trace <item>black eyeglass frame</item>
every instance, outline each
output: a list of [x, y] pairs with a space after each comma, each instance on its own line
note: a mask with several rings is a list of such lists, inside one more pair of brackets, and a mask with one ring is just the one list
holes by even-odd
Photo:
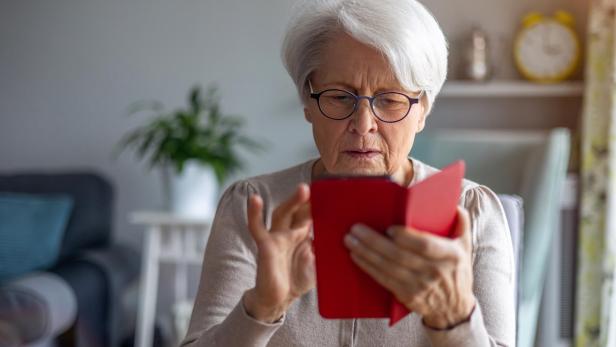
[[[413, 105], [419, 103], [424, 93], [423, 89], [416, 99], [403, 93], [397, 92], [386, 92], [378, 93], [372, 96], [365, 96], [357, 95], [349, 91], [341, 89], [327, 89], [317, 93], [314, 93], [311, 83], [308, 81], [310, 92], [310, 98], [315, 99], [317, 102], [318, 107], [322, 115], [329, 119], [336, 120], [343, 120], [348, 118], [356, 112], [360, 101], [364, 99], [369, 101], [371, 111], [376, 118], [385, 123], [396, 123], [405, 119], [408, 115]], [[397, 94], [406, 97], [409, 101], [409, 107], [404, 116], [397, 120], [391, 121], [385, 120], [378, 116], [374, 109], [374, 100], [379, 96], [380, 96], [385, 94]], [[355, 102], [353, 108], [349, 114], [341, 118], [334, 118], [326, 114], [321, 107], [320, 100], [321, 95], [331, 91], [337, 91], [347, 93], [355, 98]]]

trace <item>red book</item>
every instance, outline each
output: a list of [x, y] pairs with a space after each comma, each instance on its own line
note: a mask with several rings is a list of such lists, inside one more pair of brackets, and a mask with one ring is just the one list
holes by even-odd
[[392, 225], [404, 225], [445, 237], [453, 237], [456, 217], [456, 211], [461, 192], [461, 182], [464, 175], [464, 161], [458, 161], [448, 166], [438, 173], [408, 188], [401, 186], [385, 177], [334, 177], [317, 180], [311, 184], [311, 211], [313, 219], [314, 237], [313, 243], [316, 261], [317, 292], [319, 311], [324, 318], [337, 319], [362, 318], [390, 318], [390, 327], [410, 313], [392, 294], [354, 264], [343, 242], [344, 237], [355, 223], [362, 223], [385, 235], [385, 231]]

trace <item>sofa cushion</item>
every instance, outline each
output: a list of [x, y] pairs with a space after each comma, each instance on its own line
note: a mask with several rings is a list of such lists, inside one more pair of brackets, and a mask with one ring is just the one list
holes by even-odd
[[70, 197], [63, 195], [38, 195], [7, 193], [0, 193], [0, 282], [34, 270], [46, 269], [54, 265], [58, 258], [65, 229], [70, 216], [73, 202]]
[[34, 194], [66, 194], [74, 200], [74, 207], [64, 237], [60, 253], [60, 261], [75, 257], [83, 249], [109, 246], [111, 233], [113, 190], [110, 182], [98, 173], [84, 172], [60, 173], [30, 173], [25, 172], [0, 175], [0, 191]]

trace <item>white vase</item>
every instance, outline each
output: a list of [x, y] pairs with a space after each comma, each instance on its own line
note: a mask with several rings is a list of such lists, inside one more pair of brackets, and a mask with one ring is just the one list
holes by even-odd
[[213, 169], [209, 167], [201, 165], [195, 162], [187, 162], [182, 173], [177, 174], [174, 168], [167, 166], [163, 168], [163, 189], [166, 206], [170, 212], [184, 217], [197, 218], [201, 219], [206, 218], [212, 218], [216, 210], [219, 187]]

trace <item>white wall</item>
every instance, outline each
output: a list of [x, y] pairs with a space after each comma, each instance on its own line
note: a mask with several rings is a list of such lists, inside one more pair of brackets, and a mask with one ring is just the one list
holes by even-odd
[[[223, 111], [246, 116], [249, 134], [269, 140], [270, 148], [265, 155], [246, 158], [247, 170], [241, 175], [251, 175], [283, 168], [306, 159], [313, 151], [310, 129], [304, 121], [294, 88], [279, 60], [279, 46], [292, 1], [284, 0], [247, 1], [243, 0], [123, 1], [32, 0], [0, 2], [0, 168], [2, 172], [21, 170], [63, 170], [89, 168], [102, 172], [115, 183], [117, 197], [114, 226], [117, 240], [139, 246], [140, 228], [128, 224], [127, 215], [132, 211], [159, 207], [161, 203], [159, 176], [149, 173], [127, 153], [114, 161], [111, 155], [113, 146], [127, 130], [138, 124], [141, 118], [125, 118], [127, 106], [136, 100], [151, 99], [161, 100], [170, 107], [183, 105], [188, 88], [196, 83], [206, 85], [214, 80], [220, 85]], [[509, 42], [522, 14], [530, 9], [551, 10], [560, 7], [576, 12], [583, 31], [586, 2], [571, 0], [550, 1], [474, 0], [455, 2], [448, 0], [427, 0], [452, 42], [452, 58], [460, 57], [456, 47], [471, 25], [479, 23], [490, 33], [499, 68], [496, 77], [515, 77], [510, 55], [500, 41]], [[428, 125], [434, 127], [462, 126], [471, 127], [548, 127], [556, 125], [575, 127], [580, 100], [538, 102], [534, 100], [483, 100], [467, 101], [442, 99], [437, 105]], [[163, 286], [163, 298], [169, 296], [167, 287]]]

